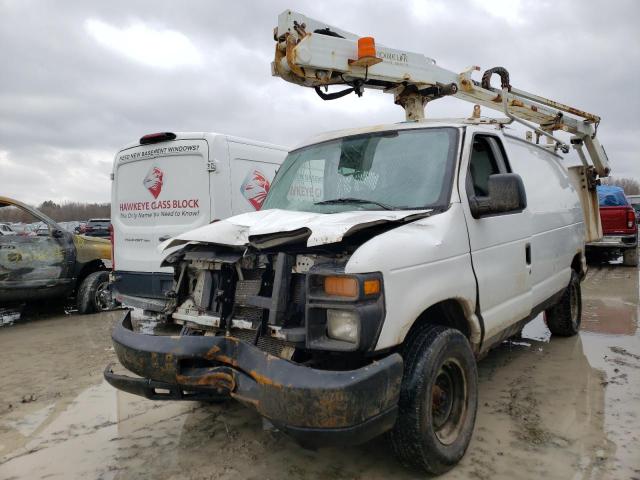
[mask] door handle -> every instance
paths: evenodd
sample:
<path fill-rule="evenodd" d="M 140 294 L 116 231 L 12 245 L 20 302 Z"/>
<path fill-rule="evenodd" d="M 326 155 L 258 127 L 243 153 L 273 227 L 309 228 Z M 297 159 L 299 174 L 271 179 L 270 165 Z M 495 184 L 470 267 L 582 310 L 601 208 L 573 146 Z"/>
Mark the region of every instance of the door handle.
<path fill-rule="evenodd" d="M 527 243 L 525 246 L 525 257 L 527 266 L 531 266 L 531 247 L 530 243 Z"/>

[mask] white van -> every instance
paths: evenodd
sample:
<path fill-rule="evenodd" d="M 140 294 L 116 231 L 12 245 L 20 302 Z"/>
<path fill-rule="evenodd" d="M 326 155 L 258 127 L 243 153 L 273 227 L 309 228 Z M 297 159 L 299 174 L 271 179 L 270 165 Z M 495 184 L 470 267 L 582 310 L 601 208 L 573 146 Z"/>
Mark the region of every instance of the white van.
<path fill-rule="evenodd" d="M 237 398 L 306 446 L 358 444 L 390 430 L 391 444 L 402 462 L 439 474 L 451 468 L 464 455 L 473 431 L 479 395 L 476 361 L 543 311 L 552 335 L 575 336 L 581 324 L 581 281 L 587 272 L 584 254 L 585 222 L 579 195 L 559 154 L 509 134 L 498 126 L 472 119 L 455 122 L 420 121 L 335 132 L 313 139 L 288 154 L 261 211 L 243 214 L 178 235 L 162 247 L 185 246 L 164 259 L 176 271 L 171 318 L 178 336 L 145 335 L 134 331 L 126 314 L 113 332 L 114 347 L 121 363 L 139 377 L 104 372 L 107 380 L 119 389 L 156 399 Z"/>
<path fill-rule="evenodd" d="M 276 171 L 288 152 L 284 147 L 216 133 L 178 133 L 164 132 L 143 136 L 139 141 L 125 147 L 116 154 L 112 174 L 112 222 L 113 270 L 111 286 L 116 299 L 124 305 L 154 312 L 162 312 L 166 302 L 165 294 L 173 285 L 173 269 L 160 267 L 161 256 L 156 247 L 163 241 L 184 232 L 236 214 L 260 210 Z"/>

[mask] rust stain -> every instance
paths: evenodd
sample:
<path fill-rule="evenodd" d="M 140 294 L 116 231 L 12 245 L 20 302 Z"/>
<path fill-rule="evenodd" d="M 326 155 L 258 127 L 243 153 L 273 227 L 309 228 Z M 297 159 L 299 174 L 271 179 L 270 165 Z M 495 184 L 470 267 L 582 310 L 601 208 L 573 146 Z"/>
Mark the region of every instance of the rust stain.
<path fill-rule="evenodd" d="M 242 402 L 251 404 L 258 408 L 259 404 L 258 400 L 247 397 L 233 392 L 230 393 L 230 394 L 232 398 Z"/>
<path fill-rule="evenodd" d="M 277 388 L 281 388 L 284 386 L 280 384 L 261 374 L 260 374 L 254 370 L 253 370 L 249 372 L 250 376 L 260 384 L 263 385 L 267 385 L 272 386 Z"/>
<path fill-rule="evenodd" d="M 208 350 L 204 356 L 208 359 L 212 359 L 214 358 L 216 353 L 220 351 L 220 347 L 219 347 L 216 345 L 215 345 Z"/>
<path fill-rule="evenodd" d="M 231 357 L 224 355 L 215 355 L 210 358 L 211 359 L 216 360 L 233 366 L 237 368 L 238 364 L 237 360 Z"/>
<path fill-rule="evenodd" d="M 177 382 L 183 385 L 188 385 L 209 386 L 227 389 L 231 391 L 235 390 L 235 381 L 232 375 L 220 372 L 213 372 L 196 377 L 192 377 L 183 375 L 176 375 Z"/>
<path fill-rule="evenodd" d="M 600 117 L 596 115 L 577 109 L 549 99 L 542 97 L 541 98 L 551 106 L 560 110 L 563 110 L 574 115 L 582 117 L 589 121 L 596 123 L 600 122 Z"/>
<path fill-rule="evenodd" d="M 345 413 L 348 411 L 347 398 L 340 392 L 333 392 L 319 398 L 318 401 L 319 407 L 316 422 L 318 427 L 333 428 L 340 427 L 348 425 L 349 421 L 348 415 Z"/>
<path fill-rule="evenodd" d="M 304 78 L 305 76 L 303 69 L 295 63 L 295 53 L 294 48 L 298 45 L 295 39 L 291 34 L 286 34 L 286 57 L 288 65 L 291 71 L 296 75 L 300 77 Z"/>

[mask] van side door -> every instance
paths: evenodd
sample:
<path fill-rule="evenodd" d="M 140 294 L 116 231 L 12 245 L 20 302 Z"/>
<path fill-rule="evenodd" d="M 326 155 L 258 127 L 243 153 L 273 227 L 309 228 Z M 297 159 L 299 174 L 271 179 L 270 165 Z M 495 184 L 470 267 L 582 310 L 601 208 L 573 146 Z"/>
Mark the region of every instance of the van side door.
<path fill-rule="evenodd" d="M 584 251 L 584 216 L 577 193 L 559 156 L 534 144 L 505 135 L 505 145 L 511 155 L 511 165 L 514 172 L 522 172 L 522 177 L 527 193 L 527 208 L 531 219 L 532 231 L 531 252 L 532 266 L 531 281 L 533 310 L 540 310 L 565 289 L 571 279 L 571 266 L 576 254 Z M 535 169 L 531 165 L 531 161 L 535 162 Z"/>
<path fill-rule="evenodd" d="M 479 309 L 484 323 L 484 334 L 483 343 L 488 345 L 501 340 L 508 333 L 507 328 L 520 320 L 529 316 L 532 308 L 531 285 L 530 273 L 531 269 L 530 249 L 531 237 L 531 220 L 528 208 L 497 214 L 491 214 L 474 217 L 470 208 L 470 203 L 479 200 L 486 200 L 489 194 L 489 177 L 494 174 L 511 173 L 509 164 L 500 135 L 477 133 L 466 136 L 462 168 L 459 180 L 459 188 L 468 229 L 471 255 L 478 286 Z"/>

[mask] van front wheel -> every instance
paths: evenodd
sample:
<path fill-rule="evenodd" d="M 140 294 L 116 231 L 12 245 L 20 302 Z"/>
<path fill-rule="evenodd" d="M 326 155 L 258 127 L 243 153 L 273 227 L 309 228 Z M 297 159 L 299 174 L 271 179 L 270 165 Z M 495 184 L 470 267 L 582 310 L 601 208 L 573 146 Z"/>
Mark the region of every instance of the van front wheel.
<path fill-rule="evenodd" d="M 400 396 L 398 419 L 390 434 L 392 446 L 401 463 L 424 470 L 431 474 L 442 474 L 456 465 L 463 456 L 469 444 L 474 426 L 478 400 L 476 362 L 467 338 L 460 331 L 440 326 L 428 325 L 416 332 L 408 341 L 402 354 L 405 364 Z"/>

